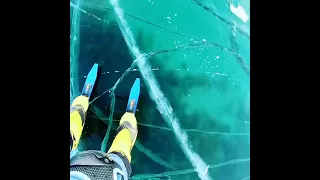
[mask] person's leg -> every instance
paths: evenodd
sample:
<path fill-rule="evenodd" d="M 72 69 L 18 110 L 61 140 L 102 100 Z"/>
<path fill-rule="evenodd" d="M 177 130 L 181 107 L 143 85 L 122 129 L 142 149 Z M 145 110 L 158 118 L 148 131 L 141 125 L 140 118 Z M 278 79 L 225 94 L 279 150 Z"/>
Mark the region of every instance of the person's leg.
<path fill-rule="evenodd" d="M 130 163 L 131 161 L 131 151 L 133 147 L 137 137 L 138 131 L 137 126 L 137 122 L 134 114 L 130 112 L 126 112 L 122 117 L 120 121 L 116 136 L 112 143 L 111 147 L 108 151 L 108 153 L 117 152 L 122 154 L 123 156 L 127 158 Z"/>
<path fill-rule="evenodd" d="M 85 114 L 88 108 L 89 104 L 89 98 L 85 96 L 79 95 L 81 96 L 76 97 L 73 102 L 70 109 L 70 151 L 75 149 L 78 146 L 82 132 L 85 120 Z"/>

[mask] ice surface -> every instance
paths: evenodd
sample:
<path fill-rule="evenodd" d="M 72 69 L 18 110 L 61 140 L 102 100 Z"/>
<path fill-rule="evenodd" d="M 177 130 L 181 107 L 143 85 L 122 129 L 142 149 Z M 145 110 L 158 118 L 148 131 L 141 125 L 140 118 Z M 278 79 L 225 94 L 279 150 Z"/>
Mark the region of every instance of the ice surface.
<path fill-rule="evenodd" d="M 128 0 L 115 0 L 111 3 L 106 0 L 76 0 L 70 2 L 70 18 L 71 22 L 70 37 L 70 101 L 79 93 L 88 72 L 94 63 L 98 63 L 100 68 L 99 75 L 91 100 L 84 131 L 78 150 L 93 149 L 107 151 L 115 134 L 115 130 L 121 117 L 125 110 L 129 91 L 136 77 L 142 78 L 141 91 L 138 108 L 136 115 L 138 123 L 139 132 L 137 141 L 132 153 L 132 179 L 228 179 L 236 180 L 250 179 L 250 88 L 249 84 L 250 74 L 250 23 L 244 23 L 230 11 L 230 4 L 248 9 L 246 3 L 231 1 L 190 0 L 186 1 L 154 0 L 142 0 L 138 3 Z"/>
<path fill-rule="evenodd" d="M 81 15 L 79 10 L 75 8 L 74 9 L 71 17 L 71 21 L 70 42 L 70 79 L 72 79 L 76 77 L 78 77 L 78 60 L 80 41 L 80 17 Z M 79 86 L 79 85 L 78 81 L 70 81 L 70 104 L 76 96 L 80 95 Z M 76 0 L 75 4 L 76 6 L 80 6 L 81 0 Z"/>

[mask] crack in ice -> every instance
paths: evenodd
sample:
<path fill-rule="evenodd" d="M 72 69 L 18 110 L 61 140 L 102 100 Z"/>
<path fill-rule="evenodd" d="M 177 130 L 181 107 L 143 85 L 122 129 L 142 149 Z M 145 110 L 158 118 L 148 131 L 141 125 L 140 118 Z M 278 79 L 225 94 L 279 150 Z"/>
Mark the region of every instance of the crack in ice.
<path fill-rule="evenodd" d="M 195 172 L 195 170 L 193 169 L 186 169 L 184 170 L 172 171 L 156 174 L 139 174 L 131 177 L 130 179 L 143 179 L 161 177 L 171 176 L 178 175 L 182 175 L 189 174 Z M 250 162 L 250 158 L 246 158 L 248 159 L 235 159 L 221 163 L 216 164 L 212 165 L 208 165 L 203 171 L 204 173 L 208 166 L 208 169 L 212 169 L 229 165 L 241 163 L 246 162 Z"/>
<path fill-rule="evenodd" d="M 148 24 L 161 29 L 161 30 L 165 30 L 181 36 L 191 39 L 191 38 L 196 39 L 198 38 L 194 37 L 193 37 L 189 35 L 185 34 L 184 33 L 173 30 L 167 28 L 156 24 L 145 20 L 141 18 L 131 14 L 124 11 L 123 11 L 125 15 L 126 15 L 132 18 L 136 19 L 140 21 Z M 109 7 L 104 7 L 94 6 L 94 8 L 99 8 L 101 9 L 99 10 L 104 9 L 108 11 L 110 10 L 113 11 L 113 9 Z M 89 8 L 91 6 L 87 4 L 86 4 Z"/>
<path fill-rule="evenodd" d="M 217 43 L 199 42 L 195 42 L 184 45 L 178 46 L 174 48 L 160 51 L 141 54 L 128 25 L 126 21 L 121 13 L 122 9 L 118 5 L 118 0 L 110 0 L 113 7 L 116 12 L 120 29 L 124 37 L 131 52 L 137 57 L 131 65 L 122 75 L 117 81 L 113 87 L 92 100 L 90 104 L 107 92 L 109 92 L 112 99 L 111 102 L 110 114 L 108 124 L 109 124 L 107 132 L 102 144 L 106 146 L 111 128 L 114 128 L 113 123 L 112 125 L 115 101 L 115 90 L 118 85 L 129 72 L 136 71 L 138 70 L 133 68 L 137 65 L 144 80 L 148 88 L 148 92 L 152 100 L 156 102 L 157 108 L 168 125 L 173 128 L 169 128 L 139 123 L 139 125 L 173 131 L 177 139 L 180 143 L 183 151 L 190 162 L 195 169 L 190 169 L 178 171 L 172 171 L 159 174 L 149 174 L 149 178 L 157 179 L 160 177 L 166 177 L 170 179 L 170 175 L 189 174 L 187 173 L 197 172 L 200 179 L 209 179 L 211 178 L 207 175 L 208 169 L 219 167 L 230 164 L 237 163 L 238 159 L 215 165 L 206 165 L 200 157 L 199 155 L 192 151 L 192 150 L 189 146 L 187 136 L 185 132 L 197 132 L 210 134 L 227 135 L 246 135 L 250 136 L 250 133 L 232 133 L 210 132 L 194 129 L 180 129 L 179 120 L 175 115 L 169 102 L 163 94 L 158 84 L 157 80 L 153 77 L 152 71 L 160 71 L 165 70 L 155 68 L 151 69 L 150 66 L 146 60 L 155 55 L 163 53 L 170 52 L 186 47 L 194 47 L 198 45 L 212 45 L 223 50 L 235 55 L 237 57 L 242 58 L 235 49 L 231 48 L 231 49 L 223 47 Z M 80 0 L 76 0 L 76 5 L 70 2 L 70 6 L 74 9 L 73 19 L 71 29 L 71 35 L 70 39 L 71 43 L 70 48 L 70 59 L 71 69 L 76 69 L 77 64 L 77 43 L 79 43 L 79 33 L 80 17 L 79 12 L 82 12 L 91 16 L 100 21 L 110 24 L 109 21 L 104 20 L 93 14 L 86 11 L 80 7 Z M 149 150 L 143 147 L 142 144 L 137 141 L 136 147 L 154 161 L 167 167 L 173 169 L 173 167 L 171 166 Z M 126 15 L 162 29 L 175 33 L 188 38 L 198 39 L 179 32 L 168 29 L 129 14 L 124 12 Z M 70 87 L 70 99 L 74 94 L 71 92 L 78 90 L 73 83 L 72 80 L 81 79 L 74 76 L 78 71 L 71 70 Z M 209 72 L 204 73 L 212 73 L 218 75 L 227 75 L 225 74 Z M 175 71 L 179 71 L 182 69 L 170 69 Z M 141 179 L 137 174 L 135 179 Z M 101 147 L 105 152 L 106 147 Z M 250 179 L 250 176 L 243 179 Z M 113 71 L 117 73 L 121 71 Z M 247 37 L 250 39 L 249 34 Z"/>
<path fill-rule="evenodd" d="M 72 14 L 72 20 L 70 36 L 70 79 L 72 79 L 78 76 L 78 61 L 79 49 L 80 31 L 79 33 L 80 25 L 80 15 L 79 10 L 74 10 Z M 78 96 L 80 93 L 79 88 L 79 84 L 78 82 L 70 81 L 70 103 L 73 101 L 74 97 Z M 76 2 L 77 6 L 81 6 L 80 5 L 81 0 L 76 0 Z"/>
<path fill-rule="evenodd" d="M 136 58 L 131 65 L 117 81 L 113 87 L 112 88 L 105 91 L 101 94 L 93 99 L 90 103 L 91 104 L 103 95 L 108 92 L 110 92 L 114 90 L 118 85 L 126 76 L 129 72 L 133 71 L 134 68 L 138 60 L 143 57 L 146 60 L 154 56 L 165 53 L 172 52 L 182 49 L 187 48 L 196 47 L 202 45 L 204 45 L 213 46 L 222 50 L 230 52 L 234 54 L 232 50 L 228 48 L 223 47 L 216 43 L 209 43 L 205 41 L 201 42 L 194 41 L 194 42 L 189 43 L 181 45 L 175 47 L 170 49 L 166 49 L 155 52 L 144 53 L 139 55 L 140 56 Z M 214 73 L 213 75 L 217 74 L 218 75 L 227 76 L 226 74 Z M 151 68 L 148 70 L 151 71 Z"/>
<path fill-rule="evenodd" d="M 162 159 L 157 155 L 155 154 L 150 150 L 145 147 L 140 143 L 139 139 L 137 139 L 134 147 L 138 148 L 137 149 L 148 157 L 155 162 L 168 168 L 174 170 L 176 170 L 176 168 L 175 168 L 171 165 Z M 91 106 L 91 108 L 92 112 L 97 116 L 92 116 L 95 118 L 101 120 L 106 124 L 111 127 L 112 130 L 116 131 L 117 127 L 116 125 L 112 124 L 110 125 L 108 121 L 109 119 L 105 117 L 101 111 L 100 109 L 95 106 Z M 101 147 L 102 145 L 105 142 L 102 142 Z"/>
<path fill-rule="evenodd" d="M 110 0 L 111 3 L 117 16 L 118 24 L 126 42 L 130 50 L 137 59 L 137 65 L 139 69 L 145 83 L 147 87 L 149 95 L 156 105 L 158 110 L 164 119 L 169 125 L 173 127 L 175 136 L 179 142 L 184 153 L 193 167 L 194 167 L 197 172 L 200 179 L 207 180 L 211 179 L 208 174 L 202 174 L 203 170 L 206 170 L 207 164 L 202 160 L 200 156 L 193 151 L 188 143 L 186 132 L 184 132 L 181 128 L 179 124 L 179 120 L 174 113 L 172 108 L 169 102 L 160 89 L 159 85 L 152 72 L 150 66 L 146 60 L 146 58 L 142 56 L 138 47 L 136 44 L 135 40 L 129 26 L 123 16 L 124 15 L 122 10 L 118 4 L 118 0 Z"/>
<path fill-rule="evenodd" d="M 229 39 L 231 46 L 231 50 L 232 50 L 237 54 L 238 54 L 239 48 L 239 47 L 236 41 L 236 27 L 237 27 L 235 23 L 232 23 L 231 31 L 229 35 Z M 237 60 L 237 62 L 241 67 L 246 74 L 250 76 L 250 69 L 246 62 L 245 63 L 244 59 L 236 55 L 235 56 Z"/>
<path fill-rule="evenodd" d="M 216 48 L 220 48 L 223 51 L 225 51 L 232 54 L 236 57 L 238 64 L 240 64 L 241 68 L 249 75 L 250 75 L 250 70 L 244 59 L 242 58 L 240 54 L 238 54 L 238 51 L 234 51 L 237 49 L 230 48 L 226 48 L 217 43 L 207 42 L 206 39 L 202 39 L 203 43 L 199 38 L 193 37 L 189 35 L 172 30 L 169 29 L 155 24 L 147 21 L 135 16 L 130 14 L 123 11 L 124 14 L 141 21 L 145 23 L 149 24 L 162 29 L 162 30 L 166 30 L 173 33 L 186 37 L 193 40 L 193 39 L 198 40 L 192 42 L 197 42 L 199 41 L 202 44 L 195 44 L 198 45 L 212 45 L 216 47 Z M 215 13 L 212 9 L 208 8 L 199 2 L 198 1 L 194 1 L 194 3 L 195 3 L 202 7 L 206 10 L 212 13 L 217 16 L 233 28 L 237 28 L 234 31 L 238 28 L 233 26 L 235 25 L 234 24 L 224 19 Z M 98 20 L 110 24 L 109 22 L 102 19 L 95 15 L 84 10 L 70 2 L 70 6 L 79 10 L 82 12 L 83 12 L 92 16 Z M 108 7 L 104 7 L 108 10 L 112 10 L 112 9 Z M 235 41 L 230 43 L 232 44 L 236 44 L 237 45 L 236 41 L 234 40 Z"/>
<path fill-rule="evenodd" d="M 156 68 L 152 68 L 151 71 L 187 71 L 196 73 L 200 73 L 211 74 L 212 76 L 216 75 L 223 76 L 227 76 L 227 74 L 215 72 L 199 72 L 195 70 L 189 69 L 184 69 L 176 68 L 166 69 Z M 122 71 L 115 71 L 111 72 L 109 71 L 107 72 L 102 72 L 101 75 L 106 75 L 114 73 L 112 72 L 117 73 L 122 73 Z M 80 77 L 76 78 L 70 79 L 72 81 L 82 79 L 84 79 L 88 76 L 85 76 L 81 78 Z M 128 71 L 133 72 L 139 72 L 138 69 L 133 68 L 132 70 L 128 70 Z M 124 72 L 126 72 L 125 70 Z"/>
<path fill-rule="evenodd" d="M 250 136 L 250 133 L 234 133 L 218 132 L 207 131 L 196 129 L 183 129 L 187 132 L 193 132 L 202 133 L 210 135 L 222 135 L 239 136 Z M 175 131 L 171 128 L 165 127 L 149 124 L 139 123 L 140 122 L 136 123 L 141 126 L 143 126 L 147 127 L 160 129 L 170 131 Z M 91 117 L 103 120 L 103 121 L 108 120 L 110 119 L 106 118 L 93 116 L 88 116 Z M 121 120 L 118 120 L 114 119 L 113 121 L 117 122 Z"/>
<path fill-rule="evenodd" d="M 211 13 L 212 14 L 220 20 L 228 25 L 232 26 L 232 22 L 231 22 L 228 20 L 217 14 L 213 9 L 206 6 L 197 0 L 191 0 L 192 2 L 201 7 L 205 10 Z M 243 30 L 237 27 L 237 30 L 243 35 L 249 39 L 250 39 L 250 35 L 249 35 Z"/>
<path fill-rule="evenodd" d="M 100 21 L 104 22 L 108 24 L 110 24 L 110 22 L 100 18 L 97 16 L 93 14 L 88 12 L 76 5 L 71 2 L 70 1 L 70 6 L 73 7 L 73 8 L 78 10 L 84 13 L 89 15 L 90 16 L 91 16 Z"/>
<path fill-rule="evenodd" d="M 193 39 L 198 41 L 194 41 L 195 42 L 199 41 L 200 43 L 201 41 L 201 39 L 200 38 L 194 37 L 183 33 L 166 28 L 147 21 L 135 16 L 130 14 L 123 11 L 124 14 L 141 21 L 145 23 L 149 24 L 162 29 L 162 30 L 166 30 L 173 33 L 177 34 L 190 39 L 193 40 Z M 202 40 L 204 43 L 209 45 L 210 44 L 216 47 L 217 48 L 219 48 L 224 51 L 234 54 L 239 57 L 242 58 L 239 54 L 235 53 L 232 49 L 226 48 L 225 48 L 217 43 L 208 42 L 207 43 L 205 39 L 202 39 Z M 104 20 L 103 20 L 97 16 L 82 9 L 84 13 L 91 15 L 97 19 L 104 22 Z M 108 7 L 104 7 L 108 10 L 112 10 L 112 9 Z M 80 7 L 73 6 L 71 7 L 78 8 Z M 230 21 L 228 24 L 231 25 L 232 25 Z"/>

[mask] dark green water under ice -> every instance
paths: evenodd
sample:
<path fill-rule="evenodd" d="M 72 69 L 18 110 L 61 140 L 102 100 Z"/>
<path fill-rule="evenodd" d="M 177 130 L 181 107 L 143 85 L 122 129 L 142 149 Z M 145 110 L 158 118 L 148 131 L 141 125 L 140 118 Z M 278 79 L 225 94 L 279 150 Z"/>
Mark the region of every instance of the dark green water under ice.
<path fill-rule="evenodd" d="M 187 180 L 204 178 L 219 180 L 237 180 L 250 179 L 250 19 L 243 20 L 232 12 L 233 7 L 241 7 L 250 18 L 250 0 L 231 1 L 201 0 L 113 0 L 114 4 L 106 0 L 71 0 L 70 5 L 70 65 L 70 102 L 78 94 L 84 83 L 85 77 L 95 62 L 99 64 L 99 74 L 92 97 L 82 138 L 78 151 L 89 149 L 108 149 L 115 134 L 115 130 L 125 109 L 130 89 L 136 77 L 141 78 L 141 93 L 136 117 L 139 124 L 139 132 L 136 144 L 132 152 L 132 179 L 176 179 Z M 139 63 L 133 64 L 138 54 L 142 54 Z M 144 60 L 148 67 L 142 65 Z"/>

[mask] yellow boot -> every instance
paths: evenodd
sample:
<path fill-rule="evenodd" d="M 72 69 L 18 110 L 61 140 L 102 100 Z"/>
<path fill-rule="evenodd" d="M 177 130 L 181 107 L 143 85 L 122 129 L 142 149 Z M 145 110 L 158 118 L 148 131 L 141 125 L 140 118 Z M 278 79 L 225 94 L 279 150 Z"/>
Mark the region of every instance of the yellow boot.
<path fill-rule="evenodd" d="M 70 109 L 70 136 L 71 150 L 75 149 L 78 146 L 83 129 L 85 121 L 85 114 L 88 108 L 89 104 L 89 98 L 85 96 L 79 95 L 81 96 L 76 97 L 73 102 Z"/>
<path fill-rule="evenodd" d="M 114 140 L 113 141 L 108 153 L 114 152 L 118 152 L 120 153 L 127 158 L 130 163 L 131 161 L 131 151 L 133 147 L 137 137 L 138 131 L 137 126 L 137 122 L 134 114 L 130 112 L 126 112 L 122 117 L 120 121 L 119 126 L 117 130 L 117 134 Z"/>

